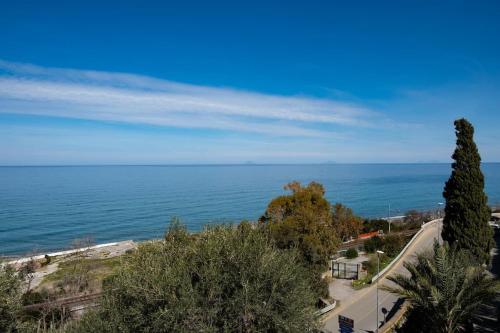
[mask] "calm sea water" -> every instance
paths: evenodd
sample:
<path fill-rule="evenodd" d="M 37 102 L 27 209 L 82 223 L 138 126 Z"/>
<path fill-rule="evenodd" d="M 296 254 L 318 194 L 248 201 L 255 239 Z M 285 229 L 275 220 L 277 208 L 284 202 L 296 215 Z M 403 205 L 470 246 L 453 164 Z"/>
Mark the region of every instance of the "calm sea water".
<path fill-rule="evenodd" d="M 172 216 L 181 218 L 191 231 L 195 231 L 210 223 L 238 221 L 245 219 L 255 220 L 263 213 L 269 201 L 274 197 L 284 193 L 283 185 L 293 180 L 305 183 L 314 180 L 324 184 L 328 199 L 334 202 L 341 202 L 353 208 L 357 214 L 368 217 L 388 216 L 389 203 L 391 207 L 391 215 L 399 215 L 410 209 L 435 209 L 442 198 L 443 185 L 450 173 L 450 164 L 334 164 L 330 165 L 253 165 L 209 166 L 100 166 L 78 167 L 0 167 L 0 255 L 25 254 L 35 249 L 41 251 L 61 249 L 67 247 L 73 239 L 91 234 L 97 243 L 129 239 L 139 240 L 161 236 Z M 482 164 L 486 180 L 486 189 L 491 203 L 500 203 L 500 164 Z"/>

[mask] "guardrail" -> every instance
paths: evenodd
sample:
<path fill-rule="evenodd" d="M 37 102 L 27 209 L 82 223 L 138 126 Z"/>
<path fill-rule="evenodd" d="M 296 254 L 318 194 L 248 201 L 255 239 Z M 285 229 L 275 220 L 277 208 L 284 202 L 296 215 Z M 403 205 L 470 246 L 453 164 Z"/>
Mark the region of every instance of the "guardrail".
<path fill-rule="evenodd" d="M 390 319 L 386 322 L 379 328 L 379 332 L 382 333 L 387 333 L 392 332 L 392 330 L 400 321 L 403 317 L 407 310 L 409 305 L 408 302 L 404 302 L 402 305 L 400 310 Z"/>
<path fill-rule="evenodd" d="M 437 219 L 428 222 L 423 225 L 420 229 L 412 238 L 406 245 L 403 249 L 391 262 L 388 266 L 387 266 L 379 273 L 373 276 L 371 280 L 371 284 L 377 280 L 390 270 L 401 258 L 407 250 L 414 242 L 423 231 L 427 229 L 429 225 L 442 221 L 442 219 Z"/>
<path fill-rule="evenodd" d="M 336 307 L 337 302 L 334 300 L 335 301 L 331 304 L 319 310 L 315 313 L 316 316 L 320 316 L 332 310 Z"/>

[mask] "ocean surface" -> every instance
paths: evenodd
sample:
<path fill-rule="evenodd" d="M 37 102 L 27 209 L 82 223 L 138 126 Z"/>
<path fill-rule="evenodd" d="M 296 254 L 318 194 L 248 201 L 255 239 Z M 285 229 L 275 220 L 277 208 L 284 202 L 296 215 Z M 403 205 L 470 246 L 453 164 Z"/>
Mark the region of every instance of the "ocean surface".
<path fill-rule="evenodd" d="M 306 183 L 314 180 L 325 185 L 327 198 L 333 203 L 340 202 L 350 207 L 359 215 L 366 217 L 380 217 L 400 215 L 410 209 L 436 209 L 443 200 L 442 195 L 443 186 L 451 171 L 449 164 L 327 164 L 323 165 L 229 165 L 207 166 L 93 166 L 71 167 L 0 167 L 0 255 L 24 255 L 34 250 L 38 252 L 68 248 L 74 239 L 89 235 L 98 243 L 130 239 L 138 240 L 161 237 L 171 218 L 177 216 L 193 231 L 200 230 L 205 224 L 227 222 L 238 222 L 244 219 L 255 220 L 262 215 L 269 201 L 273 198 L 284 193 L 283 185 L 294 180 Z M 491 204 L 500 203 L 500 163 L 482 164 L 486 180 L 486 190 Z"/>

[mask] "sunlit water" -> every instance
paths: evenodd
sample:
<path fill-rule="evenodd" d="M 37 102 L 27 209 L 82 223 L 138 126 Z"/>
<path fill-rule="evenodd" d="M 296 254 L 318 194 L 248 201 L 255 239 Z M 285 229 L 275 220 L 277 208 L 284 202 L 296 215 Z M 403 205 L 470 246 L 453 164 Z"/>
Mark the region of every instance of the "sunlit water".
<path fill-rule="evenodd" d="M 450 173 L 450 164 L 360 164 L 354 165 L 333 164 L 329 165 L 260 165 L 204 166 L 143 166 L 67 167 L 0 167 L 0 254 L 6 255 L 27 253 L 33 250 L 53 250 L 67 247 L 73 239 L 91 234 L 97 243 L 129 239 L 139 240 L 161 236 L 172 216 L 179 216 L 192 232 L 198 230 L 205 224 L 221 222 L 237 222 L 244 219 L 255 220 L 261 215 L 272 198 L 284 193 L 283 185 L 293 180 L 305 183 L 314 180 L 325 185 L 327 198 L 333 202 L 341 202 L 353 208 L 357 214 L 367 217 L 388 216 L 390 203 L 392 215 L 399 215 L 410 209 L 435 209 L 442 200 L 443 185 Z M 500 164 L 484 164 L 482 168 L 486 178 L 486 189 L 491 203 L 500 202 Z"/>

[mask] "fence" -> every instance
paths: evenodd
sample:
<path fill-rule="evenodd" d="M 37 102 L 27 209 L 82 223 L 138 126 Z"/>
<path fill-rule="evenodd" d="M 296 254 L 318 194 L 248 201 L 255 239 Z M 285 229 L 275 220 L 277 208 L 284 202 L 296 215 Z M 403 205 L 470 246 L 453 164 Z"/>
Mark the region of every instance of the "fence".
<path fill-rule="evenodd" d="M 349 279 L 353 279 L 355 280 L 359 278 L 362 267 L 362 264 L 356 264 L 341 262 L 332 262 L 332 277 L 337 278 Z"/>

